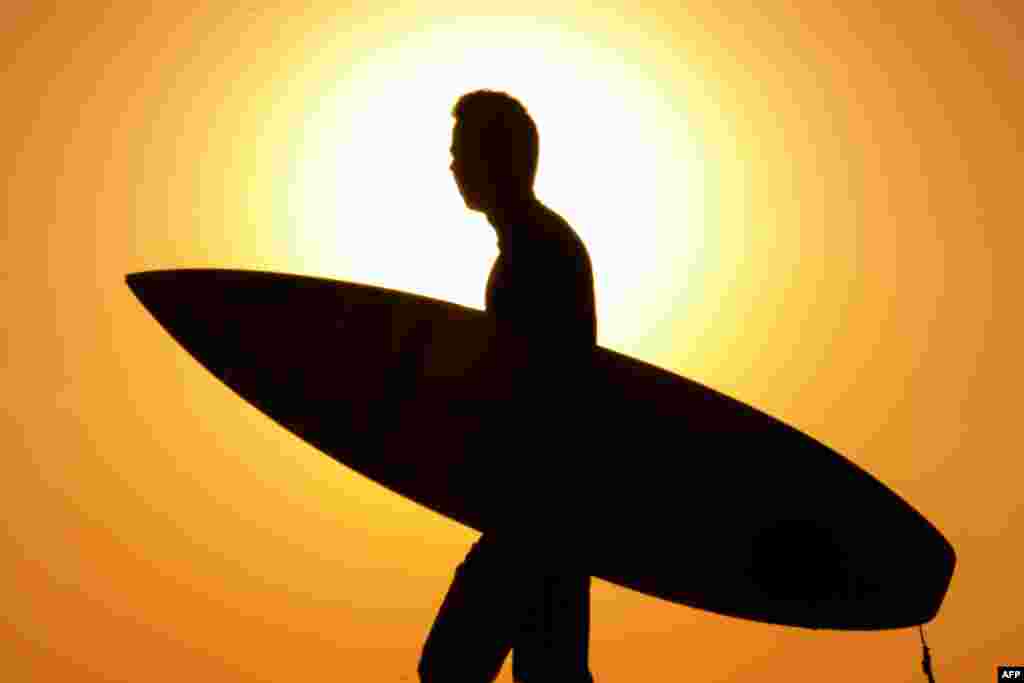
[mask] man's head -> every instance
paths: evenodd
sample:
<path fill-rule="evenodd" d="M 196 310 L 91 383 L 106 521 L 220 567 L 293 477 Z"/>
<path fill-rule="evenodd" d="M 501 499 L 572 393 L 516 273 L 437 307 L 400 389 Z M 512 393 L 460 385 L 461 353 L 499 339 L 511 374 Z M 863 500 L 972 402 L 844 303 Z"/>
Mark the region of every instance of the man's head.
<path fill-rule="evenodd" d="M 536 172 L 538 153 L 538 134 L 535 124 L 521 103 L 506 93 L 488 90 L 479 90 L 462 95 L 451 113 L 456 120 L 453 130 L 451 168 L 460 191 L 468 208 L 486 212 L 533 197 L 533 184 Z"/>

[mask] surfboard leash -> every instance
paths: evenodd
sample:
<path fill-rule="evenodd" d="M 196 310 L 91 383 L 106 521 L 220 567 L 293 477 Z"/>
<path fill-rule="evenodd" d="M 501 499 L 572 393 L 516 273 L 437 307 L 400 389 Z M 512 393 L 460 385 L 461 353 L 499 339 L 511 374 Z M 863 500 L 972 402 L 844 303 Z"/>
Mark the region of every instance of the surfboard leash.
<path fill-rule="evenodd" d="M 919 632 L 923 651 L 922 664 L 922 669 L 928 679 L 929 683 L 935 683 L 935 681 L 931 665 L 930 649 L 927 645 L 923 629 L 923 625 L 919 625 Z"/>

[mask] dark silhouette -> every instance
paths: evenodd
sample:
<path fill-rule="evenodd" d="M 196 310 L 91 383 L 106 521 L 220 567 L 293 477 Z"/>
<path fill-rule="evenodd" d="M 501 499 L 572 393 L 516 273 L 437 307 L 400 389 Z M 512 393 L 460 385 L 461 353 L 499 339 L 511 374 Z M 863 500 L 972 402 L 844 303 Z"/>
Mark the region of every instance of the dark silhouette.
<path fill-rule="evenodd" d="M 487 313 L 406 293 L 319 278 L 252 271 L 185 269 L 130 274 L 126 282 L 149 312 L 203 366 L 280 425 L 346 466 L 436 512 L 484 533 L 460 565 L 425 644 L 418 670 L 423 682 L 491 682 L 512 650 L 514 678 L 523 683 L 593 681 L 588 665 L 590 575 L 691 608 L 774 624 L 846 630 L 892 629 L 928 623 L 940 609 L 956 564 L 955 550 L 933 525 L 881 482 L 822 443 L 765 413 L 699 383 L 597 346 L 592 269 L 585 247 L 568 224 L 533 196 L 538 144 L 536 128 L 523 107 L 506 94 L 480 90 L 462 97 L 455 106 L 451 169 L 468 208 L 487 214 L 501 249 L 486 286 Z M 924 642 L 924 672 L 931 677 L 931 656 Z"/>
<path fill-rule="evenodd" d="M 460 564 L 424 646 L 418 672 L 423 683 L 487 683 L 495 679 L 507 655 L 513 650 L 513 678 L 524 683 L 593 683 L 588 664 L 590 576 L 573 571 L 570 558 L 559 553 L 558 510 L 574 480 L 571 433 L 580 431 L 581 375 L 596 346 L 596 321 L 591 263 L 584 244 L 566 221 L 541 203 L 532 192 L 538 157 L 538 134 L 534 122 L 520 102 L 504 93 L 481 89 L 462 96 L 453 109 L 452 171 L 467 208 L 484 213 L 496 232 L 500 251 L 486 286 L 486 309 L 503 331 L 527 341 L 530 369 L 518 379 L 516 414 L 503 415 L 489 438 L 518 460 L 511 468 L 524 474 L 507 479 L 510 497 L 500 532 L 485 532 Z"/>
<path fill-rule="evenodd" d="M 585 573 L 657 598 L 711 612 L 773 624 L 842 630 L 903 629 L 932 621 L 944 601 L 956 564 L 956 552 L 934 525 L 874 477 L 823 444 L 771 416 L 701 384 L 607 349 L 597 347 L 583 388 L 568 381 L 562 368 L 519 404 L 506 402 L 509 379 L 520 380 L 519 368 L 489 329 L 487 314 L 458 305 L 371 286 L 290 274 L 218 269 L 179 269 L 130 274 L 126 282 L 147 310 L 193 358 L 266 416 L 346 467 L 442 515 L 486 534 L 465 565 L 507 568 L 506 584 L 474 569 L 460 573 L 495 591 L 466 587 L 449 598 L 448 621 L 473 621 L 457 608 L 460 601 L 486 614 L 537 604 L 520 597 L 537 594 L 515 564 L 541 575 Z M 461 663 L 445 656 L 455 648 L 442 634 L 427 648 L 426 671 L 458 671 Z M 487 656 L 474 642 L 493 642 L 496 619 L 486 628 L 465 630 L 456 655 Z M 509 255 L 507 272 L 493 279 L 526 278 Z M 529 648 L 517 648 L 519 671 L 529 668 Z M 585 609 L 556 587 L 568 610 Z M 553 654 L 578 653 L 583 649 L 556 648 Z M 556 331 L 546 345 L 558 347 Z M 548 421 L 548 435 L 535 425 Z"/>

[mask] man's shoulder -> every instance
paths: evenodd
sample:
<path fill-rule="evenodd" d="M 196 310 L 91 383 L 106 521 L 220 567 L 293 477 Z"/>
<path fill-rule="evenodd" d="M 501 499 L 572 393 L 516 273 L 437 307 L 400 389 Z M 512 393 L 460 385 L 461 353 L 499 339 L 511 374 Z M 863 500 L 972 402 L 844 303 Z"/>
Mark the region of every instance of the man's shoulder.
<path fill-rule="evenodd" d="M 542 204 L 536 214 L 535 226 L 538 231 L 538 237 L 547 253 L 564 258 L 579 258 L 586 254 L 586 248 L 577 233 L 563 217 Z"/>

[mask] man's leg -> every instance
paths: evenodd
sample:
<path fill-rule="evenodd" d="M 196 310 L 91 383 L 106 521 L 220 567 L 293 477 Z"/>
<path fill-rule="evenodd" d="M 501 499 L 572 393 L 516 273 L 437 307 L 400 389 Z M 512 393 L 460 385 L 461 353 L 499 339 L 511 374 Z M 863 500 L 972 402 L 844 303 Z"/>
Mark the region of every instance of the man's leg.
<path fill-rule="evenodd" d="M 446 595 L 423 648 L 418 670 L 422 683 L 491 683 L 497 676 L 511 648 L 516 628 L 522 620 L 522 605 L 517 593 L 506 549 L 491 536 L 484 535 L 473 546 L 462 563 L 457 567 L 453 581 Z"/>
<path fill-rule="evenodd" d="M 517 634 L 513 647 L 513 678 L 520 683 L 594 683 L 589 667 L 590 577 L 585 575 L 559 574 L 530 577 L 528 584 L 529 593 L 537 597 L 529 598 L 532 609 L 528 610 Z"/>

